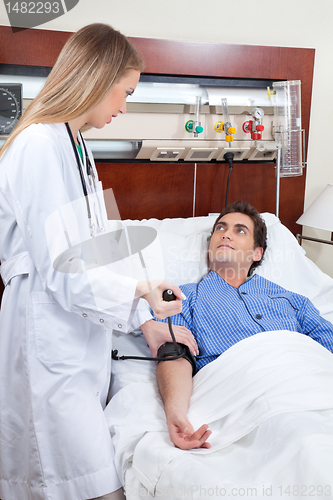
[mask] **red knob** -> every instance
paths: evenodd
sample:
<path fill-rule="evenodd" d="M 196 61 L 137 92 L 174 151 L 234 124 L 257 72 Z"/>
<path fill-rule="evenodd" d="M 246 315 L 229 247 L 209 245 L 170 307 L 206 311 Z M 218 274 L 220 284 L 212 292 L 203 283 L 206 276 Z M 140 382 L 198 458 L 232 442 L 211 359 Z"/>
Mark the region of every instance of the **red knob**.
<path fill-rule="evenodd" d="M 258 132 L 262 132 L 264 130 L 264 126 L 262 125 L 257 125 L 256 129 Z"/>
<path fill-rule="evenodd" d="M 257 133 L 253 132 L 251 134 L 251 139 L 254 140 L 260 140 L 261 138 L 261 133 Z"/>
<path fill-rule="evenodd" d="M 245 121 L 242 126 L 242 128 L 245 133 L 249 133 L 251 132 L 252 124 L 253 123 L 250 119 L 249 121 Z"/>

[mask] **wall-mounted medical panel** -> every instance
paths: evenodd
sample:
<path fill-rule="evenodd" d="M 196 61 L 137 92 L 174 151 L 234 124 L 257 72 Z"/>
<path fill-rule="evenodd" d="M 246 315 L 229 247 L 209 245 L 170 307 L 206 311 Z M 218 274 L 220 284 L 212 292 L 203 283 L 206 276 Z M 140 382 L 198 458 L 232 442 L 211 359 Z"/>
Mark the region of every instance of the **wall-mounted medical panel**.
<path fill-rule="evenodd" d="M 220 161 L 224 161 L 224 154 L 227 152 L 233 152 L 235 161 L 241 161 L 246 159 L 250 160 L 259 152 L 266 161 L 272 161 L 276 156 L 276 146 L 274 142 L 268 143 L 258 143 L 257 146 L 248 142 L 242 141 L 234 141 L 231 146 L 222 141 L 205 141 L 201 140 L 197 141 L 190 140 L 184 141 L 175 140 L 163 141 L 164 146 L 160 147 L 161 141 L 157 140 L 143 140 L 136 156 L 136 160 L 143 160 L 148 159 L 152 161 L 176 161 L 181 160 L 193 162 L 205 162 L 213 160 Z M 264 155 L 256 148 L 261 147 L 261 144 L 270 144 L 269 151 L 262 150 L 268 154 Z"/>
<path fill-rule="evenodd" d="M 129 111 L 126 114 L 120 115 L 102 129 L 91 129 L 83 134 L 86 139 L 103 140 L 168 140 L 172 139 L 183 140 L 194 139 L 194 134 L 186 130 L 185 126 L 188 121 L 193 120 L 193 115 L 188 113 L 155 113 L 149 112 L 133 113 Z M 214 114 L 201 114 L 201 123 L 203 130 L 196 139 L 199 140 L 224 140 L 225 134 L 217 132 L 214 127 L 217 122 L 221 121 L 222 115 Z M 231 120 L 236 129 L 234 136 L 234 140 L 251 140 L 249 135 L 244 132 L 242 128 L 244 122 L 251 120 L 251 115 L 247 113 L 236 115 L 230 114 Z M 264 129 L 262 136 L 262 140 L 273 140 L 272 129 L 273 115 L 264 115 L 262 122 Z"/>
<path fill-rule="evenodd" d="M 213 83 L 204 78 L 186 78 L 182 81 L 176 77 L 161 81 L 162 77 L 156 76 L 157 81 L 144 75 L 133 95 L 128 97 L 127 114 L 120 114 L 102 129 L 86 131 L 84 137 L 89 141 L 96 159 L 111 160 L 138 159 L 162 161 L 223 161 L 223 148 L 227 146 L 235 151 L 235 160 L 249 159 L 249 153 L 259 140 L 266 141 L 274 141 L 272 133 L 272 124 L 274 116 L 274 109 L 267 93 L 266 81 L 250 80 L 242 81 L 241 86 L 235 81 L 228 85 L 228 79 L 213 79 Z M 40 76 L 40 71 L 33 75 L 35 69 L 28 70 L 32 74 L 25 75 L 26 68 L 22 68 L 15 74 L 0 74 L 0 81 L 16 83 L 20 82 L 23 87 L 23 112 L 38 93 L 45 82 L 46 76 Z M 152 154 L 140 146 L 147 141 L 161 141 Z M 177 144 L 178 151 L 171 151 L 176 146 L 168 141 L 194 141 L 190 148 Z M 261 116 L 254 122 L 253 109 L 261 109 Z M 257 160 L 267 160 L 267 154 L 257 154 Z M 259 126 L 262 130 L 254 136 L 252 128 Z M 240 142 L 245 142 L 247 146 L 240 146 Z"/>

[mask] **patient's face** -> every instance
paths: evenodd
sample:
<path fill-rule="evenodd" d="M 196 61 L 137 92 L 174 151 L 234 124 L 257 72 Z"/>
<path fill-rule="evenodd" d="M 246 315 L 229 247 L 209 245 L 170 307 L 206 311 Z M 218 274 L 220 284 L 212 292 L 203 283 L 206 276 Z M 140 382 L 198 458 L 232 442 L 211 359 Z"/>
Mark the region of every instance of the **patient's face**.
<path fill-rule="evenodd" d="M 214 232 L 211 237 L 208 253 L 208 257 L 212 269 L 219 264 L 237 264 L 249 268 L 254 261 L 260 261 L 262 254 L 262 248 L 258 247 L 254 249 L 254 225 L 252 219 L 247 215 L 240 213 L 230 213 L 223 216 L 216 225 Z"/>

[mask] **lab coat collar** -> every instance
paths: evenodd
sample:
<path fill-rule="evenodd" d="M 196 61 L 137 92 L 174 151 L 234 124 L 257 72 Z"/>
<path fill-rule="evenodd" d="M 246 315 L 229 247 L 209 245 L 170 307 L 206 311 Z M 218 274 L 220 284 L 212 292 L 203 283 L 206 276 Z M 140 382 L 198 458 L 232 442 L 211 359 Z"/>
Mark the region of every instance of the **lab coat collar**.
<path fill-rule="evenodd" d="M 68 139 L 69 139 L 68 136 L 66 128 L 65 123 L 53 123 L 51 124 L 50 124 L 54 130 L 55 134 L 56 133 L 63 138 Z"/>

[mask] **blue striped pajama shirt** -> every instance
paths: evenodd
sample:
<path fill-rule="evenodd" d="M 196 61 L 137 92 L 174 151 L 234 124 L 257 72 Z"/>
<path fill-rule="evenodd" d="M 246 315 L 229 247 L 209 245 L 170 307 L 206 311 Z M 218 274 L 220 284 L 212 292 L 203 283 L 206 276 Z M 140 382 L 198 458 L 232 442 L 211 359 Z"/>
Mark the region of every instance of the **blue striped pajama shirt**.
<path fill-rule="evenodd" d="M 212 271 L 199 283 L 193 283 L 180 286 L 187 299 L 183 301 L 182 313 L 171 317 L 171 322 L 176 325 L 182 325 L 191 330 L 198 344 L 199 352 L 197 359 L 197 371 L 213 360 L 233 345 L 243 339 L 263 331 L 286 330 L 295 331 L 308 335 L 332 352 L 333 348 L 333 325 L 322 317 L 309 299 L 303 296 L 289 291 L 255 274 L 237 289 L 229 285 L 216 272 Z"/>

